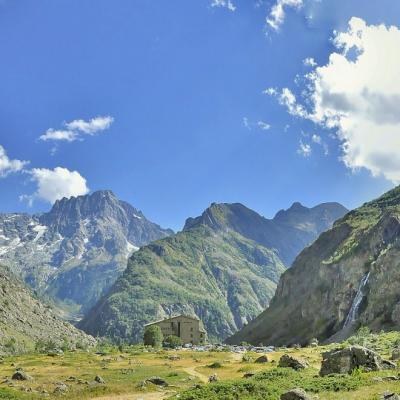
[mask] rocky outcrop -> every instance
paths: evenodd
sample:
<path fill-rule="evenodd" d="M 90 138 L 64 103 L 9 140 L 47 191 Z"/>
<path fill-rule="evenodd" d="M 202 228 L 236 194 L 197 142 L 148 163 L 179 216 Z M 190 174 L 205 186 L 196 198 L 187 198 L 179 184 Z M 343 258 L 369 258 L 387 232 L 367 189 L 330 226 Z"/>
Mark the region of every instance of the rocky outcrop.
<path fill-rule="evenodd" d="M 0 214 L 0 262 L 7 265 L 41 295 L 52 298 L 62 309 L 75 312 L 85 311 L 92 306 L 124 270 L 129 256 L 140 247 L 160 238 L 170 235 L 172 231 L 163 229 L 146 219 L 144 215 L 126 202 L 118 200 L 111 191 L 104 190 L 88 195 L 57 200 L 48 213 L 32 216 L 25 214 Z"/>
<path fill-rule="evenodd" d="M 333 374 L 350 374 L 355 368 L 361 368 L 365 371 L 377 371 L 385 369 L 395 369 L 396 365 L 389 362 L 390 361 L 383 360 L 379 354 L 367 348 L 359 346 L 352 346 L 342 349 L 334 349 L 322 354 L 323 358 L 321 366 L 320 375 L 323 376 Z"/>
<path fill-rule="evenodd" d="M 287 267 L 281 258 L 290 259 L 291 255 L 284 252 L 289 237 L 296 248 L 315 238 L 316 231 L 328 226 L 314 221 L 315 216 L 326 215 L 325 221 L 328 225 L 343 208 L 337 205 L 322 205 L 311 210 L 297 204 L 286 212 L 281 211 L 275 220 L 268 220 L 240 204 L 213 204 L 200 217 L 188 219 L 182 232 L 143 247 L 130 258 L 127 269 L 105 297 L 95 306 L 79 326 L 86 331 L 94 335 L 117 337 L 135 341 L 141 340 L 143 324 L 174 314 L 187 314 L 196 316 L 202 320 L 211 340 L 221 341 L 249 322 L 267 306 L 274 292 L 280 275 Z"/>
<path fill-rule="evenodd" d="M 280 399 L 283 400 L 309 400 L 311 399 L 303 389 L 296 388 L 298 389 L 293 389 L 281 395 Z"/>
<path fill-rule="evenodd" d="M 350 336 L 360 325 L 367 326 L 373 330 L 390 329 L 400 329 L 400 288 L 396 283 L 400 278 L 400 188 L 396 188 L 380 198 L 352 211 L 335 223 L 332 229 L 324 233 L 309 247 L 303 250 L 296 259 L 291 269 L 285 272 L 281 278 L 275 295 L 270 304 L 269 308 L 228 341 L 234 343 L 246 342 L 282 345 L 288 345 L 298 343 L 306 345 L 314 337 L 323 342 L 336 335 L 336 342 Z M 350 319 L 351 324 L 345 324 L 350 312 L 354 312 L 354 318 Z M 355 301 L 361 287 L 360 301 Z M 367 275 L 367 281 L 361 285 Z"/>

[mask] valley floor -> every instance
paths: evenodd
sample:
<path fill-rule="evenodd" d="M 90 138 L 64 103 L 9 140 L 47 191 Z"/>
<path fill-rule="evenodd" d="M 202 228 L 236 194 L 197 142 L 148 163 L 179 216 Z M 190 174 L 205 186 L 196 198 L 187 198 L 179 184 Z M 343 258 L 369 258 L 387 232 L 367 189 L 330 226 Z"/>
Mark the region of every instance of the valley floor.
<path fill-rule="evenodd" d="M 283 349 L 267 354 L 268 362 L 263 364 L 254 362 L 261 354 L 254 353 L 212 352 L 196 352 L 188 350 L 149 352 L 132 348 L 122 352 L 112 349 L 102 353 L 88 352 L 68 352 L 61 356 L 31 355 L 5 357 L 0 364 L 0 399 L 18 399 L 33 400 L 47 398 L 113 400 L 148 400 L 173 399 L 190 400 L 213 399 L 233 400 L 262 399 L 278 400 L 283 392 L 296 387 L 304 387 L 311 397 L 318 396 L 322 400 L 369 400 L 380 399 L 385 390 L 400 393 L 399 370 L 372 372 L 357 371 L 351 375 L 318 377 L 321 360 L 321 354 L 327 347 L 311 347 L 300 349 Z M 307 360 L 310 367 L 300 372 L 277 367 L 279 359 L 285 353 Z M 388 358 L 392 347 L 386 339 L 375 344 L 382 356 Z M 19 368 L 31 376 L 31 380 L 22 381 L 12 380 L 11 376 Z M 145 381 L 154 376 L 160 377 L 169 384 L 165 388 Z M 213 374 L 218 374 L 218 383 L 208 383 L 208 377 Z M 243 378 L 244 373 L 256 373 L 253 377 Z M 96 376 L 101 377 L 105 383 L 95 383 Z"/>

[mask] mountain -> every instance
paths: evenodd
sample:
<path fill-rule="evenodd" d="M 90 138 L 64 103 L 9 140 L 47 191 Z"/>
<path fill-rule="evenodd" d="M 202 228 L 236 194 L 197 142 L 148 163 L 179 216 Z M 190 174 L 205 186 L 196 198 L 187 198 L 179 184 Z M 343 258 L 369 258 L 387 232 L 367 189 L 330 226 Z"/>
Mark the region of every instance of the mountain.
<path fill-rule="evenodd" d="M 266 307 L 274 293 L 279 277 L 289 264 L 284 264 L 293 258 L 299 250 L 315 238 L 321 230 L 329 228 L 336 217 L 343 215 L 346 209 L 338 204 L 328 204 L 309 209 L 296 203 L 288 211 L 280 211 L 273 220 L 269 220 L 240 204 L 212 204 L 200 217 L 188 219 L 182 232 L 147 245 L 131 256 L 126 270 L 106 295 L 96 305 L 79 325 L 83 330 L 94 335 L 120 338 L 135 342 L 141 340 L 143 324 L 173 314 L 183 313 L 199 317 L 203 322 L 211 339 L 221 341 L 250 321 Z"/>
<path fill-rule="evenodd" d="M 97 191 L 90 195 L 62 199 L 56 202 L 50 211 L 39 215 L 17 214 L 0 214 L 0 263 L 7 265 L 42 295 L 46 295 L 55 300 L 63 309 L 74 312 L 85 311 L 98 300 L 105 290 L 109 288 L 126 267 L 127 260 L 132 252 L 154 240 L 170 235 L 172 231 L 163 229 L 146 219 L 142 213 L 127 203 L 117 199 L 111 191 Z"/>
<path fill-rule="evenodd" d="M 57 318 L 50 307 L 45 305 L 38 301 L 28 289 L 16 278 L 12 274 L 10 270 L 0 265 L 0 354 L 21 351 L 33 350 L 37 341 L 50 342 L 60 345 L 66 342 L 72 347 L 77 345 L 90 346 L 96 343 L 95 339 L 80 331 L 68 323 Z"/>
<path fill-rule="evenodd" d="M 285 345 L 297 343 L 304 344 L 314 337 L 322 341 L 339 341 L 349 336 L 360 326 L 366 326 L 376 331 L 383 329 L 400 329 L 400 288 L 398 284 L 400 277 L 400 187 L 397 187 L 376 200 L 363 205 L 335 223 L 332 229 L 324 233 L 298 256 L 291 269 L 282 275 L 275 295 L 268 309 L 229 340 L 232 344 L 244 341 L 280 345 Z"/>

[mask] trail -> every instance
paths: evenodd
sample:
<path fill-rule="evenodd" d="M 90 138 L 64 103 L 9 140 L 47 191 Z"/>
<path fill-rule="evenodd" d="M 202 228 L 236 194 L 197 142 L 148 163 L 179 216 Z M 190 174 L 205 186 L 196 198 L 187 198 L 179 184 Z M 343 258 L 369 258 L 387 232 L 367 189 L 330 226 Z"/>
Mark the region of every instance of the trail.
<path fill-rule="evenodd" d="M 194 367 L 184 367 L 183 370 L 190 375 L 199 378 L 199 380 L 203 383 L 207 383 L 208 381 L 208 377 L 201 373 L 197 371 L 196 372 L 196 367 L 192 366 Z"/>
<path fill-rule="evenodd" d="M 173 393 L 162 392 L 160 391 L 161 392 L 139 393 L 134 394 L 116 395 L 111 395 L 99 397 L 92 398 L 92 400 L 161 400 L 165 399 Z"/>

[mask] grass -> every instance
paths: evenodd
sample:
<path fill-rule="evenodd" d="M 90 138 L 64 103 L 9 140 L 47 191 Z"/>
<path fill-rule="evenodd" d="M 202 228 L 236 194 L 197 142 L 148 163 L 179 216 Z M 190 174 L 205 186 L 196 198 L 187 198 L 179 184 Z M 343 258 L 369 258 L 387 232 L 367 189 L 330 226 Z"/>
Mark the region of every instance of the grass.
<path fill-rule="evenodd" d="M 48 399 L 98 399 L 104 397 L 111 399 L 121 395 L 136 394 L 146 399 L 147 394 L 152 395 L 151 399 L 161 399 L 164 394 L 175 400 L 235 400 L 239 399 L 248 400 L 278 400 L 283 392 L 296 387 L 302 388 L 312 395 L 318 395 L 320 400 L 357 400 L 376 400 L 387 390 L 400 393 L 400 381 L 384 381 L 376 379 L 391 375 L 398 375 L 399 371 L 384 371 L 367 373 L 359 371 L 351 375 L 318 377 L 321 360 L 321 353 L 331 347 L 318 346 L 313 348 L 289 349 L 279 349 L 275 352 L 268 354 L 269 362 L 265 364 L 258 364 L 253 361 L 261 354 L 249 352 L 244 360 L 243 354 L 219 352 L 165 351 L 147 352 L 140 348 L 124 348 L 122 352 L 114 348 L 108 348 L 101 355 L 93 352 L 68 352 L 61 356 L 51 357 L 46 355 L 30 354 L 5 358 L 0 365 L 0 393 L 0 399 L 20 400 L 33 400 L 44 398 L 39 394 L 44 390 L 49 393 Z M 362 337 L 351 339 L 367 341 L 387 358 L 393 347 L 399 343 L 400 333 L 388 333 L 376 335 L 365 333 Z M 311 366 L 301 372 L 277 367 L 279 358 L 286 353 L 306 360 Z M 5 379 L 10 377 L 16 368 L 21 368 L 35 379 L 31 381 L 21 382 L 12 381 L 13 388 Z M 161 389 L 152 384 L 143 385 L 144 381 L 153 376 L 158 376 L 166 380 L 170 386 Z M 63 396 L 53 394 L 57 382 L 64 382 L 70 388 Z M 217 372 L 219 382 L 210 384 L 206 383 L 209 376 Z M 95 384 L 94 379 L 97 374 L 105 380 L 106 384 Z M 174 360 L 168 359 L 171 354 L 179 354 L 179 359 Z M 244 373 L 256 373 L 253 377 L 243 378 Z"/>

